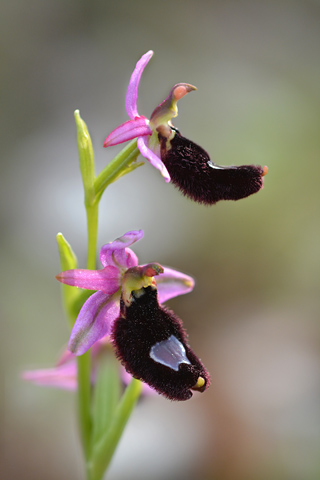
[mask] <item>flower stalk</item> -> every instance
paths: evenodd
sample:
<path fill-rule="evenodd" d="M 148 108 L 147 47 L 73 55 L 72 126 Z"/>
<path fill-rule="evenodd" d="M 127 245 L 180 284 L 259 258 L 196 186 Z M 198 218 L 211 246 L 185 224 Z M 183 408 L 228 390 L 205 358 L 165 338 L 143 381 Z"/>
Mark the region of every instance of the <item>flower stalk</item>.
<path fill-rule="evenodd" d="M 91 352 L 89 351 L 83 355 L 78 357 L 77 360 L 78 396 L 78 416 L 81 435 L 83 448 L 86 461 L 88 462 L 90 457 L 91 447 L 92 424 L 91 411 L 91 380 L 90 382 L 91 374 Z"/>
<path fill-rule="evenodd" d="M 101 172 L 95 179 L 94 184 L 94 188 L 96 197 L 100 198 L 106 187 L 119 178 L 129 172 L 142 165 L 143 165 L 143 162 L 136 162 L 137 158 L 141 153 L 137 147 L 137 141 L 133 140 L 124 148 L 114 158 Z"/>
<path fill-rule="evenodd" d="M 87 269 L 94 269 L 96 265 L 97 236 L 98 232 L 98 227 L 99 205 L 99 201 L 96 199 L 94 199 L 93 203 L 89 205 L 85 205 L 86 210 L 87 224 L 87 233 L 88 237 L 87 242 L 88 242 L 87 247 Z"/>
<path fill-rule="evenodd" d="M 88 480 L 97 480 L 101 478 L 110 462 L 123 431 L 141 391 L 141 386 L 139 381 L 134 380 L 126 390 L 119 404 L 119 375 L 112 364 L 101 366 L 95 389 L 93 399 L 91 388 L 91 353 L 89 349 L 84 354 L 77 357 L 77 378 L 78 416 L 82 442 L 86 463 L 86 467 Z M 84 188 L 84 199 L 87 221 L 87 269 L 95 269 L 96 265 L 97 236 L 98 230 L 99 202 L 104 191 L 108 185 L 140 165 L 136 161 L 139 154 L 135 140 L 124 148 L 97 177 L 95 176 L 94 153 L 91 139 L 87 126 L 80 116 L 80 111 L 76 110 L 74 114 L 77 130 L 77 139 L 80 169 Z M 64 303 L 71 328 L 78 314 L 81 303 L 80 299 L 87 300 L 88 295 L 67 285 L 63 285 L 63 293 Z M 57 238 L 62 270 L 76 269 L 77 261 L 71 247 L 60 233 Z"/>
<path fill-rule="evenodd" d="M 89 480 L 101 480 L 110 463 L 121 436 L 139 397 L 141 393 L 142 386 L 140 381 L 133 378 L 124 393 L 114 413 L 110 427 L 102 438 L 93 448 L 91 459 L 88 466 L 89 476 Z"/>

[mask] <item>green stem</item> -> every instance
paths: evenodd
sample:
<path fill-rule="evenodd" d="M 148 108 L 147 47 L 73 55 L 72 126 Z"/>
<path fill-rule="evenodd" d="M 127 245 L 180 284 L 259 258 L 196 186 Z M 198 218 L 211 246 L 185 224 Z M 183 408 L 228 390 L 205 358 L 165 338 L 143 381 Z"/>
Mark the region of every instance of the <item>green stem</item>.
<path fill-rule="evenodd" d="M 78 358 L 78 402 L 79 422 L 82 440 L 86 461 L 88 460 L 90 453 L 92 429 L 91 398 L 91 353 L 90 350 Z M 95 269 L 96 265 L 96 257 L 97 237 L 99 204 L 97 200 L 90 205 L 86 204 L 87 224 L 88 237 L 87 264 L 87 269 Z"/>
<path fill-rule="evenodd" d="M 88 460 L 90 453 L 90 446 L 92 426 L 91 411 L 91 384 L 90 380 L 91 366 L 90 350 L 81 356 L 77 357 L 78 373 L 78 415 L 83 447 L 86 460 Z"/>
<path fill-rule="evenodd" d="M 131 382 L 127 387 L 116 410 L 109 429 L 104 437 L 102 437 L 99 443 L 94 447 L 88 468 L 90 480 L 102 480 L 104 473 L 109 465 L 122 434 L 128 420 L 139 397 L 141 392 L 141 382 L 133 378 Z"/>
<path fill-rule="evenodd" d="M 96 257 L 97 243 L 98 223 L 99 201 L 95 200 L 92 204 L 88 205 L 86 204 L 87 223 L 88 235 L 88 240 L 87 261 L 87 268 L 94 270 L 96 267 Z"/>
<path fill-rule="evenodd" d="M 91 457 L 93 422 L 91 407 L 91 361 L 90 350 L 78 358 L 78 401 L 79 423 L 86 462 L 88 479 L 101 478 L 111 459 L 122 432 L 140 393 L 140 382 L 133 381 L 127 389 L 123 396 L 109 430 L 107 437 L 103 437 L 94 449 L 95 454 Z M 78 140 L 80 156 L 80 165 L 85 193 L 85 204 L 87 220 L 88 241 L 87 254 L 87 268 L 92 270 L 96 269 L 96 259 L 98 224 L 99 202 L 104 190 L 108 185 L 130 169 L 130 163 L 134 162 L 140 153 L 135 140 L 123 149 L 94 180 L 94 157 L 90 137 L 84 122 L 80 122 L 80 116 L 76 114 L 77 127 L 80 131 Z"/>
<path fill-rule="evenodd" d="M 140 153 L 137 147 L 137 140 L 135 139 L 129 143 L 126 147 L 122 149 L 119 153 L 100 173 L 95 179 L 94 186 L 97 197 L 100 197 L 103 192 L 107 186 L 115 180 L 126 168 L 129 163 L 135 160 Z"/>

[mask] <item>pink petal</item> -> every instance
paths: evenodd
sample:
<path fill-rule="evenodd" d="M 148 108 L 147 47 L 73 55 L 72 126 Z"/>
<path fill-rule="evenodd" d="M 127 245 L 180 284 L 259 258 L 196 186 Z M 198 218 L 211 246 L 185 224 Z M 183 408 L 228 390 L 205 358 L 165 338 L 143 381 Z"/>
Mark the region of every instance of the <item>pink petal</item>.
<path fill-rule="evenodd" d="M 58 367 L 67 363 L 74 361 L 75 357 L 73 353 L 72 353 L 66 348 L 61 355 L 58 360 L 56 367 Z"/>
<path fill-rule="evenodd" d="M 144 137 L 139 137 L 137 141 L 137 145 L 140 151 L 141 155 L 147 159 L 151 164 L 154 167 L 159 170 L 161 174 L 164 178 L 166 182 L 170 182 L 171 179 L 167 169 L 161 160 L 148 146 L 148 139 Z"/>
<path fill-rule="evenodd" d="M 150 50 L 140 58 L 136 65 L 131 77 L 127 91 L 126 98 L 126 110 L 129 118 L 133 119 L 138 116 L 137 106 L 138 90 L 140 79 L 143 71 L 146 66 L 153 55 L 153 51 Z"/>
<path fill-rule="evenodd" d="M 113 264 L 123 270 L 125 270 L 133 266 L 137 266 L 138 264 L 138 258 L 134 252 L 130 249 L 129 248 L 125 248 L 125 249 L 120 250 L 115 250 L 107 252 L 106 251 L 106 256 L 108 259 L 109 264 Z"/>
<path fill-rule="evenodd" d="M 119 316 L 119 296 L 109 296 L 99 291 L 95 293 L 86 301 L 81 309 L 77 319 L 72 330 L 68 346 L 69 350 L 76 355 L 81 355 L 87 351 L 93 344 L 106 335 L 110 334 L 113 321 Z"/>
<path fill-rule="evenodd" d="M 138 258 L 131 249 L 127 247 L 140 240 L 143 236 L 143 230 L 139 230 L 137 231 L 130 231 L 125 234 L 117 239 L 103 246 L 100 251 L 100 261 L 104 267 L 110 266 L 117 267 L 123 269 L 127 269 L 133 266 L 138 266 Z"/>
<path fill-rule="evenodd" d="M 93 358 L 97 356 L 105 345 L 110 343 L 110 340 L 108 335 L 107 335 L 94 344 L 92 348 L 91 353 Z M 58 360 L 56 367 L 58 367 L 67 363 L 71 362 L 75 362 L 75 355 L 66 348 L 61 355 Z"/>
<path fill-rule="evenodd" d="M 188 293 L 192 291 L 194 287 L 194 282 L 193 278 L 187 275 L 180 272 L 164 266 L 164 273 L 159 275 L 156 279 L 157 286 L 158 290 L 158 295 L 159 303 L 161 304 L 174 297 Z"/>
<path fill-rule="evenodd" d="M 106 147 L 119 144 L 124 142 L 141 136 L 152 135 L 152 130 L 149 126 L 146 118 L 141 116 L 142 117 L 137 117 L 122 124 L 116 128 L 109 134 L 104 143 L 103 146 Z"/>
<path fill-rule="evenodd" d="M 35 384 L 41 386 L 56 387 L 68 390 L 76 390 L 77 386 L 77 369 L 76 362 L 74 361 L 67 364 L 58 366 L 54 368 L 46 369 L 42 369 L 30 371 L 27 371 L 22 374 L 22 378 Z"/>
<path fill-rule="evenodd" d="M 114 266 L 107 266 L 101 270 L 95 270 L 77 269 L 65 271 L 56 276 L 57 280 L 68 285 L 91 290 L 99 290 L 107 294 L 113 294 L 120 288 L 120 278 L 121 274 L 118 268 Z"/>

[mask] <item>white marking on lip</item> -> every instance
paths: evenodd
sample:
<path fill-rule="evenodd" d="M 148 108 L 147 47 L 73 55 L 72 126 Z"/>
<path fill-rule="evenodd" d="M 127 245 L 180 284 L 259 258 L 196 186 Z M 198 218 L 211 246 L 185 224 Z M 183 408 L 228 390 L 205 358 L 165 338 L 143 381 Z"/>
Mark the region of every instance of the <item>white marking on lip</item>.
<path fill-rule="evenodd" d="M 180 363 L 192 364 L 187 357 L 185 349 L 182 343 L 172 334 L 168 339 L 157 343 L 151 347 L 149 356 L 156 362 L 166 366 L 178 372 Z"/>
<path fill-rule="evenodd" d="M 207 163 L 209 167 L 210 167 L 214 169 L 223 169 L 225 168 L 214 164 L 209 160 Z"/>

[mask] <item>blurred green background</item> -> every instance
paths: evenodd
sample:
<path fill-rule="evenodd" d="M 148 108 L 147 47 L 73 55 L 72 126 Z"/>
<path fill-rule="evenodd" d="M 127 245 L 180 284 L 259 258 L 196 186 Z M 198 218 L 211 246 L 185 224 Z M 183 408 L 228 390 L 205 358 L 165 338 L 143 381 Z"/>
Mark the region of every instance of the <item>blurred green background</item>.
<path fill-rule="evenodd" d="M 156 261 L 187 272 L 197 278 L 194 292 L 169 303 L 184 320 L 192 346 L 212 373 L 211 389 L 185 403 L 172 403 L 159 397 L 144 399 L 135 411 L 111 466 L 109 480 L 145 479 L 162 480 L 315 480 L 320 478 L 320 363 L 319 286 L 320 66 L 320 5 L 318 1 L 189 0 L 179 1 L 106 1 L 2 0 L 0 22 L 1 48 L 1 181 L 2 361 L 5 376 L 3 428 L 4 479 L 83 479 L 83 468 L 71 393 L 35 387 L 19 380 L 21 370 L 53 365 L 69 336 L 60 301 L 60 289 L 54 277 L 60 270 L 54 235 L 62 230 L 84 266 L 86 243 L 85 221 L 73 113 L 78 107 L 92 134 L 98 172 L 112 159 L 118 147 L 102 148 L 103 140 L 114 127 L 127 119 L 124 102 L 127 85 L 137 59 L 150 48 L 156 52 L 143 75 L 139 94 L 139 112 L 148 116 L 176 82 L 196 84 L 198 91 L 181 100 L 175 124 L 183 135 L 204 147 L 218 165 L 258 163 L 269 167 L 263 191 L 247 199 L 204 208 L 184 198 L 148 164 L 112 185 L 103 197 L 100 214 L 99 246 L 132 229 L 143 229 L 146 237 L 134 247 L 142 262 Z"/>

